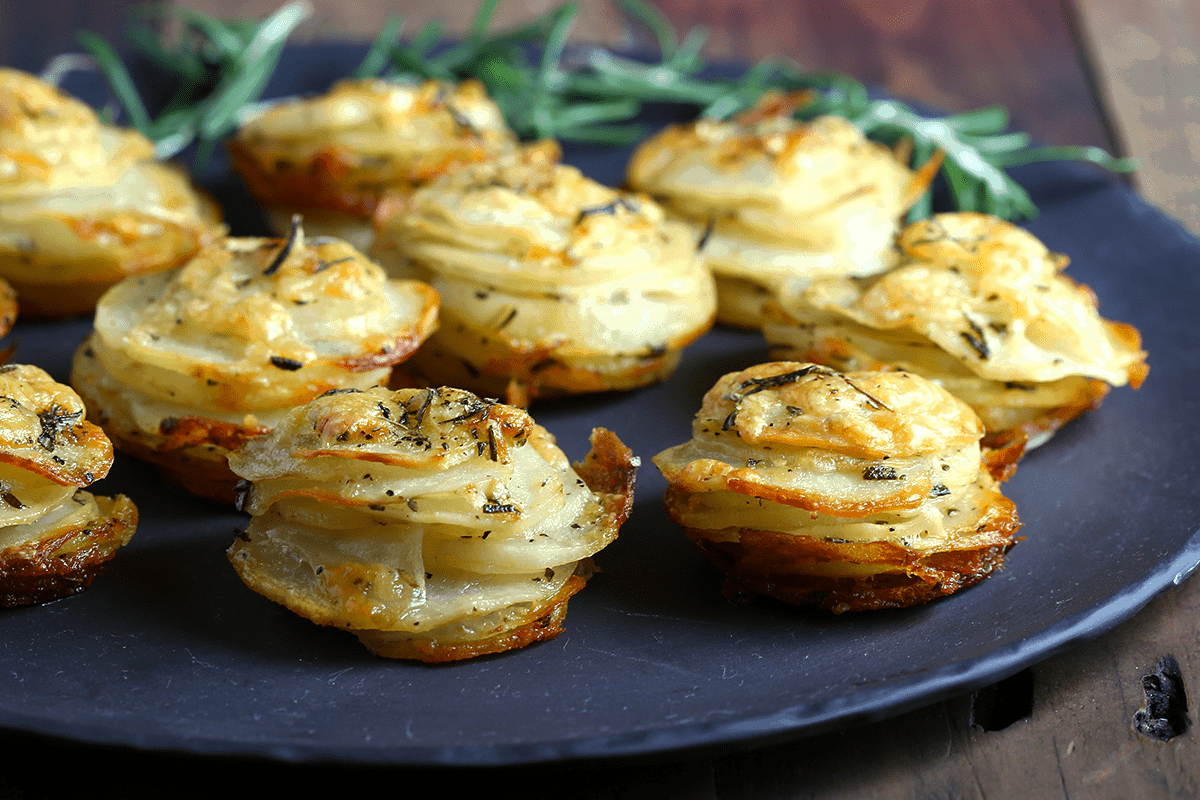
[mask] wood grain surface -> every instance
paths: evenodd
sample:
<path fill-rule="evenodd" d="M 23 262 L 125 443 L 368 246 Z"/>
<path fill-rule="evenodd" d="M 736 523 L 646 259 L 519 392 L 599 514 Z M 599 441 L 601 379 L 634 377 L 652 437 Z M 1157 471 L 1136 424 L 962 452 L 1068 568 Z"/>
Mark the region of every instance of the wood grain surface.
<path fill-rule="evenodd" d="M 249 763 L 215 765 L 205 760 L 76 746 L 15 733 L 0 734 L 11 763 L 49 756 L 104 775 L 123 775 L 119 797 L 158 797 L 161 787 L 129 777 L 164 766 L 173 772 L 180 796 L 211 796 L 233 781 L 266 780 L 278 791 L 336 791 L 383 781 L 406 790 L 435 789 L 449 797 L 511 789 L 583 798 L 960 798 L 1200 798 L 1200 753 L 1194 728 L 1163 743 L 1136 730 L 1134 716 L 1147 702 L 1142 680 L 1167 656 L 1175 657 L 1187 689 L 1200 692 L 1200 581 L 1190 580 L 1157 598 L 1132 620 L 1105 636 L 1037 665 L 993 692 L 955 698 L 884 722 L 747 751 L 683 754 L 647 763 L 605 762 L 518 769 L 460 770 L 376 770 Z M 903 96 L 955 110 L 1000 103 L 1012 108 L 1015 125 L 1049 144 L 1094 144 L 1139 157 L 1138 185 L 1146 197 L 1200 233 L 1200 203 L 1194 190 L 1200 173 L 1200 0 L 1107 0 L 992 2 L 985 0 L 831 0 L 820 2 L 658 0 L 657 4 L 681 30 L 700 24 L 712 29 L 711 58 L 751 61 L 773 53 L 790 57 L 811 68 L 845 71 Z M 389 10 L 404 16 L 409 34 L 432 18 L 446 20 L 448 36 L 464 30 L 475 11 L 474 2 L 321 0 L 302 36 L 365 39 L 377 32 Z M 606 0 L 583 0 L 577 32 L 585 40 L 619 47 L 647 46 L 649 41 Z M 5 32 L 51 20 L 55 3 L 27 4 L 4 0 L 0 10 L 0 60 L 11 59 L 15 49 Z M 276 8 L 279 0 L 181 0 L 187 5 L 220 14 L 260 15 Z M 7 769 L 0 777 L 0 798 L 57 796 L 42 784 Z M 511 0 L 500 5 L 496 25 L 509 26 L 545 11 L 545 0 Z M 61 3 L 71 9 L 60 26 L 111 27 L 111 19 L 81 3 Z M 61 47 L 61 31 L 44 33 L 47 47 Z"/>
<path fill-rule="evenodd" d="M 1145 197 L 1182 222 L 1192 232 L 1200 235 L 1200 197 L 1195 189 L 1200 178 L 1200 3 L 1195 0 L 1157 0 L 1151 3 L 1126 0 L 1077 0 L 1076 12 L 1103 99 L 1116 120 L 1129 154 L 1140 161 L 1136 184 Z"/>

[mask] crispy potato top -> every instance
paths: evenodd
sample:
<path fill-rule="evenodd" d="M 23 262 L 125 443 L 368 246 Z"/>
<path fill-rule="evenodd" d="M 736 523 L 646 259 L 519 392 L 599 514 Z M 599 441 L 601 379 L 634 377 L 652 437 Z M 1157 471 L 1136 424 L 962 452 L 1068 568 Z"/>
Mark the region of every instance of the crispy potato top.
<path fill-rule="evenodd" d="M 40 368 L 26 365 L 0 366 L 0 463 L 33 473 L 60 486 L 81 487 L 106 476 L 113 459 L 113 446 L 100 428 L 84 419 L 84 406 L 78 395 L 69 387 L 56 382 Z M 7 486 L 3 491 L 18 494 L 13 486 Z"/>
<path fill-rule="evenodd" d="M 819 448 L 861 458 L 904 457 L 935 453 L 979 440 L 983 428 L 969 407 L 936 385 L 902 372 L 840 373 L 821 366 L 796 362 L 773 362 L 723 376 L 707 394 L 694 424 L 697 434 L 721 430 L 753 444 Z"/>
<path fill-rule="evenodd" d="M 325 456 L 378 462 L 422 469 L 444 469 L 469 460 L 509 465 L 513 449 L 529 444 L 563 466 L 566 458 L 553 446 L 553 438 L 522 409 L 478 397 L 469 392 L 455 388 L 401 389 L 394 392 L 377 387 L 365 391 L 351 390 L 329 392 L 290 414 L 269 436 L 252 440 L 230 460 L 236 472 L 249 480 L 258 480 L 280 474 L 284 464 Z"/>
<path fill-rule="evenodd" d="M 984 378 L 1005 381 L 1052 381 L 1077 374 L 1103 380 L 1113 385 L 1140 384 L 1147 370 L 1136 329 L 1101 319 L 1093 293 L 1059 273 L 1068 264 L 1065 256 L 1050 252 L 1036 237 L 997 217 L 978 213 L 958 212 L 939 215 L 908 226 L 898 238 L 903 260 L 894 268 L 878 277 L 861 279 L 821 278 L 810 286 L 802 302 L 845 316 L 869 328 L 888 330 L 907 329 L 922 334 Z"/>
<path fill-rule="evenodd" d="M 821 366 L 798 362 L 773 362 L 726 375 L 707 393 L 694 422 L 692 439 L 656 455 L 653 460 L 676 491 L 702 494 L 728 492 L 843 518 L 857 519 L 887 511 L 920 509 L 933 499 L 949 497 L 972 485 L 980 475 L 982 424 L 969 407 L 932 382 L 904 372 L 862 372 L 842 374 Z"/>
<path fill-rule="evenodd" d="M 879 192 L 878 201 L 899 213 L 902 198 L 913 176 L 886 147 L 867 140 L 857 128 L 841 117 L 824 116 L 806 123 L 793 119 L 791 112 L 806 96 L 768 93 L 756 107 L 728 121 L 701 120 L 667 128 L 641 145 L 629 164 L 628 181 L 632 187 L 679 202 L 681 210 L 722 212 L 730 208 L 744 206 L 762 213 L 801 217 L 819 213 L 866 192 Z"/>
<path fill-rule="evenodd" d="M 329 389 L 347 385 L 341 374 L 387 368 L 409 355 L 431 331 L 436 321 L 437 295 L 426 285 L 416 281 L 388 280 L 381 268 L 343 241 L 323 238 L 307 241 L 298 222 L 289 239 L 230 238 L 204 248 L 180 270 L 129 279 L 112 288 L 101 300 L 96 315 L 95 353 L 111 374 L 149 394 L 169 400 L 233 409 L 289 407 Z"/>
<path fill-rule="evenodd" d="M 557 145 L 541 143 L 524 148 L 518 155 L 467 167 L 406 195 L 385 200 L 380 211 L 380 229 L 373 251 L 389 268 L 431 282 L 442 296 L 445 309 L 465 322 L 470 330 L 485 330 L 523 353 L 541 349 L 582 357 L 646 351 L 647 347 L 678 347 L 710 326 L 716 304 L 713 280 L 697 250 L 697 236 L 686 225 L 665 219 L 661 208 L 649 198 L 610 189 L 557 162 Z M 454 337 L 457 331 L 448 324 L 441 337 Z"/>
<path fill-rule="evenodd" d="M 404 84 L 375 79 L 339 81 L 326 95 L 280 102 L 242 127 L 233 146 L 235 155 L 252 159 L 256 170 L 265 174 L 314 169 L 326 173 L 324 177 L 347 188 L 405 186 L 423 183 L 457 165 L 478 161 L 515 146 L 515 135 L 507 128 L 500 109 L 488 98 L 481 82 L 468 80 L 456 86 L 432 80 L 421 84 Z M 280 201 L 295 203 L 303 198 L 279 197 Z M 269 192 L 269 185 L 256 188 Z"/>
<path fill-rule="evenodd" d="M 127 275 L 172 268 L 223 233 L 218 205 L 193 187 L 181 168 L 155 160 L 155 146 L 139 132 L 103 124 L 89 107 L 38 78 L 15 70 L 0 69 L 0 273 L 20 291 L 23 311 L 30 316 L 64 316 L 89 311 L 103 289 Z"/>
<path fill-rule="evenodd" d="M 0 68 L 0 198 L 81 185 L 104 185 L 113 182 L 136 161 L 154 158 L 154 146 L 140 133 L 103 124 L 91 108 L 37 77 L 14 69 Z"/>

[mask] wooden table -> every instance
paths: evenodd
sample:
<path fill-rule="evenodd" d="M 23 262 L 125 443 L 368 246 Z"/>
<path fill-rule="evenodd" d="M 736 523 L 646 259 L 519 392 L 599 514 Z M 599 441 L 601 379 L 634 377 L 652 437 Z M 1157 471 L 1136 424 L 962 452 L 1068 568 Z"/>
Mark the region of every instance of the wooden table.
<path fill-rule="evenodd" d="M 1014 797 L 1163 798 L 1200 796 L 1200 754 L 1194 729 L 1163 743 L 1137 732 L 1133 719 L 1146 700 L 1142 679 L 1167 655 L 1176 658 L 1185 684 L 1194 691 L 1200 659 L 1200 582 L 1193 580 L 1169 590 L 1118 629 L 979 693 L 956 698 L 879 723 L 749 751 L 695 754 L 642 763 L 610 763 L 482 770 L 392 770 L 227 762 L 81 746 L 19 734 L 0 734 L 8 764 L 55 762 L 108 785 L 131 797 L 163 795 L 156 767 L 171 769 L 170 793 L 208 795 L 253 779 L 266 780 L 272 791 L 355 791 L 378 783 L 403 792 L 432 787 L 449 796 L 501 788 L 571 797 L 821 798 L 898 797 L 979 798 Z M 836 0 L 787 6 L 767 0 L 724 2 L 658 0 L 679 29 L 702 23 L 713 29 L 712 56 L 746 61 L 778 51 L 808 66 L 849 72 L 898 94 L 959 110 L 999 102 L 1014 110 L 1014 124 L 1047 143 L 1092 144 L 1142 160 L 1133 182 L 1148 199 L 1200 234 L 1200 203 L 1194 189 L 1200 170 L 1200 105 L 1194 100 L 1200 61 L 1200 1 L 1147 3 L 1116 0 L 993 3 L 986 0 Z M 69 31 L 80 26 L 116 33 L 124 3 L 1 1 L 0 62 L 37 70 L 40 64 L 19 62 L 70 48 Z M 388 4 L 318 2 L 318 20 L 309 30 L 363 39 L 378 30 Z M 608 2 L 584 2 L 583 15 L 590 39 L 627 46 L 640 40 Z M 36 774 L 8 768 L 0 776 L 0 798 L 56 796 L 62 786 L 53 772 Z M 412 32 L 426 19 L 449 14 L 449 33 L 464 29 L 475 5 L 422 1 L 402 4 Z M 276 1 L 190 0 L 186 4 L 219 12 L 266 13 Z M 544 7 L 540 2 L 502 4 L 498 25 L 514 21 Z"/>

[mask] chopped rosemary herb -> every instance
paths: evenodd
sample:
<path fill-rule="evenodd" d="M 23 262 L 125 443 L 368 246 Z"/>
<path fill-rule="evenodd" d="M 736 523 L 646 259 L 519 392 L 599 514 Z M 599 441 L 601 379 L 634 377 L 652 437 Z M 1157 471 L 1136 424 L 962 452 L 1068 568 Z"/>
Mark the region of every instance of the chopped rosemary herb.
<path fill-rule="evenodd" d="M 894 480 L 903 478 L 899 475 L 894 468 L 880 465 L 872 464 L 863 469 L 862 478 L 865 480 Z"/>
<path fill-rule="evenodd" d="M 289 358 L 281 356 L 270 356 L 270 363 L 277 368 L 287 371 L 295 371 L 300 369 L 304 366 L 302 362 Z"/>
<path fill-rule="evenodd" d="M 268 277 L 274 274 L 282 265 L 287 259 L 291 253 L 302 231 L 301 218 L 300 214 L 294 214 L 291 221 L 291 227 L 289 235 L 282 245 L 280 249 L 267 268 L 263 271 L 262 275 Z"/>

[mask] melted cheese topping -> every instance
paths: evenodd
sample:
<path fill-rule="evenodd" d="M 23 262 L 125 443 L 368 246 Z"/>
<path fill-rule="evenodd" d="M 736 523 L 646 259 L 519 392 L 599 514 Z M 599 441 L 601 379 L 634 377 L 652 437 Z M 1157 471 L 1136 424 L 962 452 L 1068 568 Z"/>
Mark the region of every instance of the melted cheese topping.
<path fill-rule="evenodd" d="M 83 402 L 70 388 L 57 383 L 40 368 L 24 365 L 0 366 L 0 552 L 0 593 L 9 591 L 6 571 L 11 561 L 21 563 L 19 570 L 29 570 L 31 558 L 39 569 L 51 572 L 70 568 L 37 553 L 43 546 L 72 548 L 72 537 L 90 538 L 92 528 L 108 524 L 107 511 L 101 510 L 92 495 L 78 489 L 106 476 L 113 460 L 113 447 L 100 428 L 85 420 Z M 18 580 L 32 573 L 17 572 Z"/>
<path fill-rule="evenodd" d="M 385 381 L 390 366 L 405 357 L 429 334 L 436 317 L 436 296 L 427 286 L 414 281 L 388 281 L 382 270 L 344 242 L 333 240 L 306 241 L 299 227 L 289 242 L 267 239 L 230 239 L 207 248 L 180 270 L 127 280 L 108 292 L 98 308 L 90 351 L 103 375 L 96 380 L 120 382 L 128 392 L 146 398 L 139 406 L 156 414 L 185 407 L 195 414 L 225 420 L 249 413 L 269 416 L 335 387 L 368 386 Z"/>
<path fill-rule="evenodd" d="M 78 487 L 85 486 L 106 475 L 112 462 L 112 445 L 99 428 L 84 419 L 84 407 L 80 398 L 71 388 L 56 382 L 40 368 L 24 365 L 0 366 L 0 487 L 5 492 L 0 497 L 0 521 L 24 521 L 37 515 Z"/>
<path fill-rule="evenodd" d="M 292 207 L 341 210 L 369 216 L 384 189 L 412 188 L 461 165 L 488 159 L 515 146 L 515 136 L 507 129 L 501 110 L 488 98 L 480 82 L 470 81 L 454 86 L 431 80 L 420 85 L 399 84 L 377 79 L 342 81 L 324 95 L 279 103 L 242 127 L 232 147 L 236 165 L 260 201 Z M 295 192 L 301 186 L 313 191 Z"/>
<path fill-rule="evenodd" d="M 235 472 L 252 482 L 244 506 L 255 517 L 245 537 L 234 544 L 229 557 L 251 587 L 320 623 L 356 629 L 426 633 L 448 625 L 461 632 L 513 606 L 548 602 L 574 573 L 577 561 L 597 552 L 615 538 L 619 523 L 600 497 L 585 486 L 547 432 L 522 411 L 449 388 L 391 392 L 378 389 L 324 395 L 290 414 L 270 435 L 251 440 L 229 460 Z M 477 635 L 496 633 L 493 625 Z"/>
<path fill-rule="evenodd" d="M 16 280 L 36 283 L 86 281 L 111 283 L 125 274 L 169 267 L 220 233 L 219 215 L 214 205 L 195 191 L 180 170 L 153 161 L 153 144 L 139 133 L 102 124 L 90 108 L 37 78 L 14 70 L 0 69 L 0 272 Z"/>
<path fill-rule="evenodd" d="M 676 350 L 709 328 L 715 305 L 713 283 L 696 252 L 696 238 L 685 226 L 665 220 L 661 209 L 646 197 L 623 194 L 588 179 L 574 168 L 557 164 L 543 146 L 532 146 L 517 158 L 465 168 L 417 191 L 384 214 L 375 252 L 389 268 L 427 279 L 441 294 L 447 321 L 435 342 L 482 373 L 520 375 L 522 358 L 529 354 L 587 368 L 615 371 L 629 368 L 624 362 Z"/>
<path fill-rule="evenodd" d="M 891 245 L 901 216 L 913 199 L 916 177 L 885 148 L 866 139 L 852 124 L 838 117 L 821 117 L 804 124 L 791 118 L 798 98 L 769 93 L 757 107 L 730 121 L 703 120 L 687 125 L 671 127 L 644 143 L 633 156 L 628 173 L 629 186 L 657 197 L 671 214 L 688 221 L 699 231 L 711 222 L 714 226 L 705 250 L 721 291 L 721 320 L 757 325 L 758 319 L 729 317 L 729 307 L 755 286 L 776 294 L 790 284 L 823 274 L 868 275 L 885 269 L 895 259 Z M 742 313 L 757 317 L 758 311 L 750 306 Z"/>
<path fill-rule="evenodd" d="M 731 492 L 835 517 L 858 519 L 883 511 L 920 509 L 933 498 L 954 497 L 975 482 L 980 469 L 981 424 L 967 406 L 933 384 L 903 372 L 842 374 L 811 364 L 778 361 L 724 376 L 707 394 L 693 425 L 693 440 L 662 452 L 653 460 L 671 484 L 683 493 Z"/>
<path fill-rule="evenodd" d="M 82 185 L 103 185 L 115 182 L 134 162 L 154 157 L 153 144 L 138 132 L 102 124 L 91 108 L 35 76 L 9 68 L 0 68 L 0 198 L 10 200 L 29 191 L 44 191 Z"/>
<path fill-rule="evenodd" d="M 1046 410 L 1087 395 L 1086 379 L 1097 379 L 1116 386 L 1140 382 L 1147 372 L 1137 333 L 1132 328 L 1100 318 L 1093 293 L 1060 274 L 1067 260 L 1047 250 L 1034 236 L 1002 220 L 982 214 L 942 214 L 907 227 L 899 240 L 904 260 L 882 276 L 857 280 L 828 278 L 814 281 L 803 297 L 788 301 L 765 330 L 768 340 L 784 353 L 806 354 L 837 366 L 873 369 L 889 366 L 914 371 L 940 383 L 976 408 L 992 430 L 1012 415 L 1004 409 Z"/>

